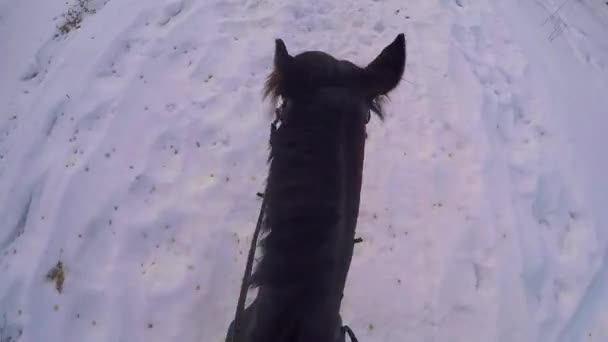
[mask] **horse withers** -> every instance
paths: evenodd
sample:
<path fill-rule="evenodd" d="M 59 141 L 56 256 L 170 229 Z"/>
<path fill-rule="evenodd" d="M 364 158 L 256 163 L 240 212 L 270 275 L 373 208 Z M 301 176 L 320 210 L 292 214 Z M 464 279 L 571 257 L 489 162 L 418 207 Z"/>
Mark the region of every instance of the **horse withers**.
<path fill-rule="evenodd" d="M 274 68 L 265 85 L 265 96 L 270 96 L 274 103 L 281 97 L 283 104 L 280 113 L 280 126 L 271 132 L 270 143 L 269 171 L 262 210 L 261 228 L 265 235 L 261 242 L 263 256 L 246 286 L 257 287 L 259 292 L 252 304 L 231 323 L 226 338 L 226 342 L 339 342 L 345 339 L 340 314 L 343 292 L 353 253 L 356 226 L 359 209 L 366 135 L 366 124 L 372 111 L 382 120 L 382 99 L 399 84 L 404 71 L 406 58 L 405 36 L 400 33 L 368 66 L 361 68 L 346 60 L 339 60 L 324 52 L 309 51 L 293 56 L 289 54 L 283 41 L 279 39 L 275 41 Z"/>

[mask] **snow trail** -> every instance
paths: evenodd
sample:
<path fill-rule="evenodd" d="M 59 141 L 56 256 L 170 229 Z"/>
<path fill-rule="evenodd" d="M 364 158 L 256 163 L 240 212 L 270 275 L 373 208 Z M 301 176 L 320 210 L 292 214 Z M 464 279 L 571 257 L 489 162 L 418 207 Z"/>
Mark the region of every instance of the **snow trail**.
<path fill-rule="evenodd" d="M 562 2 L 553 0 L 504 2 L 456 0 L 405 2 L 395 1 L 215 0 L 87 1 L 93 11 L 85 14 L 79 28 L 55 37 L 62 15 L 79 3 L 0 0 L 0 39 L 7 53 L 0 63 L 0 253 L 0 339 L 9 336 L 15 341 L 222 341 L 234 311 L 247 250 L 260 204 L 255 194 L 264 187 L 270 107 L 261 100 L 261 87 L 272 65 L 274 38 L 283 38 L 291 53 L 318 49 L 365 66 L 398 32 L 406 33 L 408 55 L 405 78 L 386 106 L 387 120 L 370 122 L 358 232 L 364 242 L 356 245 L 341 316 L 364 341 L 536 341 L 540 342 L 607 341 L 608 259 L 607 241 L 608 157 L 604 152 L 608 82 L 608 5 L 592 0 Z M 65 284 L 61 294 L 45 276 L 60 259 L 65 264 Z"/>

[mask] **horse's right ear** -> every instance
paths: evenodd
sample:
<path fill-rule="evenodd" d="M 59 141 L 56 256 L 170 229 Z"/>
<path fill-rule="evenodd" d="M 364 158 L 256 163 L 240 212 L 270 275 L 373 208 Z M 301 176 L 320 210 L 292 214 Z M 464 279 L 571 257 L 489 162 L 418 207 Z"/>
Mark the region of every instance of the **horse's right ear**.
<path fill-rule="evenodd" d="M 284 43 L 282 39 L 275 39 L 275 47 L 274 64 L 276 71 L 281 72 L 285 72 L 291 62 L 294 57 L 290 56 Z"/>
<path fill-rule="evenodd" d="M 406 44 L 404 34 L 400 33 L 392 43 L 385 47 L 379 55 L 364 69 L 366 87 L 370 96 L 375 97 L 385 95 L 398 85 L 404 72 L 406 59 Z"/>

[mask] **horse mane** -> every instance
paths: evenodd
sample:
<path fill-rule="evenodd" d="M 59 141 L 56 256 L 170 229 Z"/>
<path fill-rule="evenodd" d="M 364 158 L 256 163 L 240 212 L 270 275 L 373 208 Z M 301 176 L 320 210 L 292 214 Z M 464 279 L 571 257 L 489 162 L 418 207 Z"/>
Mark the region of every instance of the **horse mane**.
<path fill-rule="evenodd" d="M 282 80 L 281 82 L 282 76 L 280 70 L 274 69 L 269 75 L 266 80 L 264 85 L 263 94 L 263 99 L 270 97 L 272 101 L 276 101 L 279 96 L 283 93 L 283 89 L 281 88 Z"/>
<path fill-rule="evenodd" d="M 332 135 L 332 127 L 338 127 L 337 119 L 331 115 L 320 115 L 325 113 L 308 113 L 312 118 L 305 118 L 308 124 L 292 126 L 284 123 L 271 137 L 269 158 L 270 170 L 265 195 L 267 203 L 261 231 L 267 234 L 261 240 L 263 255 L 252 277 L 252 286 L 256 287 L 270 283 L 286 288 L 319 289 L 328 284 L 327 277 L 331 275 L 334 266 L 331 248 L 336 237 L 336 229 L 327 228 L 338 223 L 340 212 L 340 202 L 335 190 L 339 183 L 338 172 L 329 172 L 333 177 L 326 177 L 319 183 L 319 177 L 310 175 L 329 174 L 323 170 L 336 154 L 337 145 L 329 142 L 339 138 Z M 298 197 L 288 197 L 286 193 L 298 192 Z M 294 115 L 295 110 L 284 114 Z M 296 295 L 299 291 L 290 291 Z"/>

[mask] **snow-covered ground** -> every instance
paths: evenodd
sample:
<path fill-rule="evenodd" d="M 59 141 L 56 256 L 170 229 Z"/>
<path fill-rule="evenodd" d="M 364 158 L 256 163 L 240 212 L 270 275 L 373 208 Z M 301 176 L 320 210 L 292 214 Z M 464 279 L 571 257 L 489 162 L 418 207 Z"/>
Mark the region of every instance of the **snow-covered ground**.
<path fill-rule="evenodd" d="M 343 304 L 343 318 L 365 342 L 403 341 L 522 342 L 608 341 L 608 185 L 608 5 L 602 0 L 432 0 L 426 1 L 240 0 L 162 0 L 128 1 L 0 0 L 0 342 L 160 341 L 221 342 L 233 316 L 246 254 L 260 205 L 255 193 L 264 189 L 270 105 L 261 101 L 261 88 L 271 66 L 275 37 L 283 38 L 292 54 L 313 48 L 365 65 L 401 31 L 407 35 L 408 55 L 405 79 L 387 104 L 388 120 L 370 123 L 358 235 L 365 241 L 357 245 Z M 46 275 L 61 260 L 65 276 L 61 294 Z M 62 26 L 67 17 L 81 19 L 80 28 Z"/>

